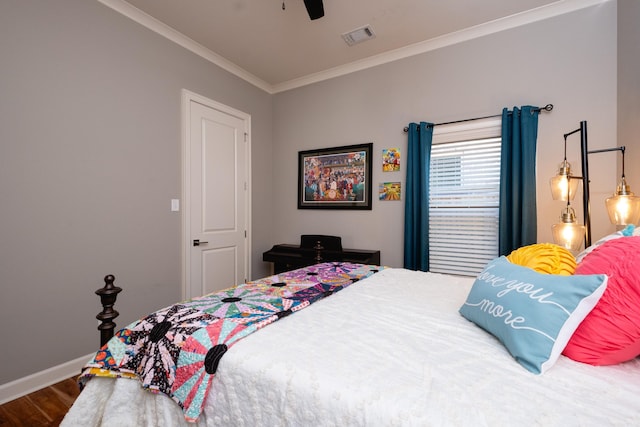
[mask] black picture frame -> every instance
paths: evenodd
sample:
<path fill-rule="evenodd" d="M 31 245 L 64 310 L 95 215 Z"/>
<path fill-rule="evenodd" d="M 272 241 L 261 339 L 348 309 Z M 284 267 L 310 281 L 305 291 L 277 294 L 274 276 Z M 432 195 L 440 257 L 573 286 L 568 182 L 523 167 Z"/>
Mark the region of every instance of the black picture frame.
<path fill-rule="evenodd" d="M 299 151 L 298 166 L 298 209 L 329 209 L 372 210 L 372 155 L 373 143 L 360 144 L 303 151 Z"/>

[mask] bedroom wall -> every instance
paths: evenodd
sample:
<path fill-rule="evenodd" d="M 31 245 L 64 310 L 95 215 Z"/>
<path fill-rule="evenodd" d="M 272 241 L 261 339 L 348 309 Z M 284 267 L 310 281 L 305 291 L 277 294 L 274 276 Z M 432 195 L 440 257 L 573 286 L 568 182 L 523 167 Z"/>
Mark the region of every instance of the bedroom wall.
<path fill-rule="evenodd" d="M 618 145 L 627 147 L 625 154 L 625 174 L 631 189 L 636 195 L 640 195 L 640 150 L 640 42 L 640 28 L 638 24 L 640 20 L 640 3 L 636 0 L 618 0 Z"/>
<path fill-rule="evenodd" d="M 274 205 L 280 209 L 274 224 L 275 242 L 296 242 L 302 233 L 342 235 L 344 247 L 382 250 L 382 264 L 402 267 L 403 202 L 381 202 L 374 199 L 372 211 L 320 211 L 296 209 L 297 151 L 302 150 L 374 141 L 373 188 L 386 181 L 404 181 L 405 169 L 398 173 L 382 173 L 380 164 L 382 148 L 399 147 L 406 156 L 406 136 L 402 130 L 409 122 L 425 120 L 436 123 L 500 113 L 503 107 L 554 104 L 554 112 L 541 114 L 539 121 L 538 148 L 538 242 L 552 241 L 550 227 L 559 217 L 563 204 L 552 200 L 548 184 L 563 156 L 563 134 L 578 128 L 581 120 L 588 120 L 589 149 L 616 147 L 616 2 L 608 2 L 601 5 L 436 50 L 424 54 L 275 95 L 274 107 L 274 158 L 278 159 L 274 171 Z M 607 171 L 615 168 L 615 156 L 598 158 L 591 168 L 593 237 L 600 237 L 614 230 L 606 216 L 604 200 L 616 186 L 616 177 Z M 569 143 L 569 161 L 579 167 L 579 136 Z"/>
<path fill-rule="evenodd" d="M 630 0 L 620 0 L 621 57 L 630 52 L 635 59 L 616 58 L 616 1 L 273 96 L 267 94 L 96 2 L 61 0 L 53 3 L 10 0 L 0 4 L 0 94 L 0 193 L 2 197 L 0 229 L 0 338 L 4 344 L 0 357 L 0 385 L 92 352 L 97 344 L 97 321 L 90 321 L 101 308 L 93 291 L 102 285 L 102 276 L 112 272 L 125 290 L 117 307 L 119 327 L 150 311 L 180 298 L 180 216 L 169 211 L 169 200 L 180 196 L 180 89 L 185 88 L 251 114 L 253 128 L 252 277 L 265 276 L 269 265 L 261 261 L 261 253 L 277 242 L 296 242 L 302 233 L 342 234 L 345 247 L 381 249 L 383 264 L 401 266 L 403 202 L 378 202 L 370 212 L 297 211 L 296 206 L 297 150 L 373 141 L 376 166 L 380 164 L 381 148 L 400 147 L 406 155 L 406 136 L 401 130 L 409 121 L 446 121 L 497 113 L 505 106 L 554 103 L 554 111 L 540 116 L 538 177 L 539 241 L 551 240 L 550 229 L 562 206 L 550 200 L 546 184 L 562 157 L 562 134 L 579 126 L 579 120 L 589 120 L 590 148 L 616 146 L 616 107 L 637 107 L 638 45 L 638 5 Z M 603 157 L 592 171 L 592 195 L 603 200 L 614 189 L 616 178 L 607 173 L 616 163 Z M 623 120 L 617 120 L 628 148 L 635 139 L 637 116 Z M 604 209 L 594 208 L 594 237 L 611 231 Z M 404 168 L 399 174 L 386 174 L 374 169 L 374 192 L 380 181 L 404 181 Z M 640 192 L 639 176 L 628 167 L 627 174 L 636 193 Z M 640 150 L 628 152 L 629 165 L 639 162 Z M 577 142 L 573 142 L 568 160 L 577 162 Z M 628 83 L 635 90 L 625 102 L 621 98 Z M 615 68 L 632 66 L 626 74 Z M 620 101 L 616 105 L 616 78 Z"/>
<path fill-rule="evenodd" d="M 0 343 L 0 385 L 91 353 L 98 347 L 97 320 L 92 320 L 101 309 L 95 291 L 106 274 L 116 274 L 116 284 L 124 289 L 116 308 L 121 316 L 116 320 L 120 328 L 144 314 L 181 299 L 180 213 L 170 213 L 170 199 L 181 196 L 181 89 L 185 88 L 252 115 L 253 206 L 261 206 L 261 215 L 253 215 L 253 249 L 262 253 L 273 240 L 271 233 L 270 160 L 272 128 L 272 96 L 241 80 L 97 2 L 81 0 L 34 1 L 8 0 L 0 4 L 0 191 L 1 209 L 0 234 Z M 255 273 L 263 275 L 264 264 L 259 258 L 254 259 Z"/>

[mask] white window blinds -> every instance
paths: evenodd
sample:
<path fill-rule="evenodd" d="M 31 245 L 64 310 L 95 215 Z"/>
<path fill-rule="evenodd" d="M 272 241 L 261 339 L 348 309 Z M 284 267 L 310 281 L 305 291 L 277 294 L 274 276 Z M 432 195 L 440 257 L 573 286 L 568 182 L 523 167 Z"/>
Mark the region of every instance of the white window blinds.
<path fill-rule="evenodd" d="M 430 271 L 441 273 L 465 275 L 476 275 L 485 267 L 488 262 L 498 256 L 498 215 L 501 141 L 500 134 L 500 118 L 480 120 L 468 123 L 435 127 L 431 155 L 429 205 L 430 224 L 429 229 L 430 251 L 429 255 Z"/>

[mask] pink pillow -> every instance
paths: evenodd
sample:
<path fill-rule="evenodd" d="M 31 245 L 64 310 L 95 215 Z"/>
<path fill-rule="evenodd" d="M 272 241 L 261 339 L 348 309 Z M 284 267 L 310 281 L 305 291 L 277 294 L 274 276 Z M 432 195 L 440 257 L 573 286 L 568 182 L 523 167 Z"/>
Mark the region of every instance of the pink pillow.
<path fill-rule="evenodd" d="M 638 237 L 625 237 L 608 241 L 604 243 L 585 256 L 576 269 L 575 274 L 607 274 L 609 278 L 605 292 L 598 303 L 578 327 L 562 353 L 573 360 L 594 365 L 610 365 L 630 360 L 640 355 L 640 236 Z"/>

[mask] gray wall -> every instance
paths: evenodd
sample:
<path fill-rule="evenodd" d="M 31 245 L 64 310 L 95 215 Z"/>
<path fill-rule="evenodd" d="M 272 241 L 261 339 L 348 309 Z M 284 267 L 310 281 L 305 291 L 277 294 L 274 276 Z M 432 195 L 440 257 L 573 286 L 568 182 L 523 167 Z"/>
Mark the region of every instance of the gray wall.
<path fill-rule="evenodd" d="M 627 147 L 625 155 L 625 172 L 628 184 L 636 195 L 640 195 L 640 61 L 640 5 L 640 1 L 634 0 L 618 0 L 618 145 Z"/>
<path fill-rule="evenodd" d="M 243 81 L 95 1 L 77 0 L 38 1 L 8 0 L 0 4 L 0 197 L 1 202 L 0 241 L 0 343 L 0 385 L 93 352 L 98 346 L 97 320 L 92 320 L 101 309 L 94 290 L 102 286 L 102 278 L 108 273 L 116 274 L 116 284 L 124 288 L 116 308 L 122 315 L 116 320 L 120 327 L 147 313 L 181 299 L 181 214 L 170 212 L 170 199 L 181 197 L 181 89 L 187 89 L 252 115 L 253 206 L 262 208 L 260 215 L 253 215 L 253 250 L 262 252 L 272 243 L 270 187 L 272 168 L 270 157 L 272 138 L 272 96 Z M 254 257 L 254 271 L 262 277 L 267 271 L 260 257 Z"/>
<path fill-rule="evenodd" d="M 440 122 L 497 113 L 505 106 L 554 103 L 554 112 L 541 115 L 539 133 L 539 241 L 548 241 L 562 203 L 551 201 L 547 183 L 562 157 L 562 134 L 579 126 L 580 119 L 589 121 L 590 148 L 615 147 L 617 111 L 617 78 L 633 86 L 636 95 L 624 104 L 637 106 L 637 73 L 623 74 L 619 68 L 630 63 L 616 56 L 616 1 L 287 92 L 271 96 L 98 3 L 79 0 L 37 1 L 7 0 L 0 4 L 0 188 L 2 220 L 0 224 L 0 341 L 0 385 L 92 352 L 98 346 L 95 315 L 100 309 L 95 291 L 104 275 L 114 273 L 125 290 L 121 295 L 119 327 L 180 298 L 180 215 L 169 211 L 169 199 L 180 197 L 180 89 L 185 88 L 252 115 L 252 145 L 252 277 L 262 277 L 269 271 L 260 254 L 276 242 L 297 242 L 301 233 L 341 234 L 345 247 L 381 249 L 383 264 L 402 266 L 402 202 L 374 202 L 373 211 L 361 212 L 296 210 L 297 150 L 374 141 L 374 183 L 403 180 L 405 171 L 383 174 L 379 168 L 382 148 L 399 147 L 406 155 L 406 135 L 401 131 L 411 120 Z M 592 195 L 602 200 L 612 191 L 617 179 L 606 170 L 615 167 L 615 159 L 602 158 L 592 169 Z M 626 14 L 620 54 L 637 53 L 638 31 Z M 612 231 L 600 202 L 594 202 L 594 236 Z M 571 142 L 569 160 L 577 162 L 577 142 Z M 627 137 L 636 134 L 630 119 L 625 121 Z M 638 5 L 624 5 L 636 14 Z M 639 60 L 631 60 L 637 72 Z"/>
<path fill-rule="evenodd" d="M 500 113 L 503 107 L 554 104 L 554 112 L 541 114 L 539 121 L 538 152 L 538 241 L 552 241 L 550 226 L 558 220 L 563 204 L 551 199 L 548 181 L 555 173 L 563 155 L 563 134 L 578 128 L 581 120 L 588 120 L 589 145 L 591 149 L 616 146 L 616 2 L 601 5 L 448 47 L 331 80 L 275 95 L 274 114 L 274 157 L 282 164 L 296 164 L 298 150 L 374 141 L 374 191 L 380 182 L 404 180 L 405 169 L 397 173 L 382 173 L 380 164 L 382 148 L 399 147 L 406 155 L 406 136 L 402 130 L 409 122 L 425 120 L 436 123 Z M 282 214 L 275 217 L 274 235 L 278 241 L 295 242 L 301 232 L 342 235 L 344 247 L 381 249 L 383 264 L 402 267 L 403 202 L 374 202 L 373 211 L 344 212 L 296 210 L 296 167 L 274 167 L 275 204 L 280 207 Z M 606 169 L 615 168 L 615 156 L 599 158 L 591 168 L 593 225 L 593 235 L 598 237 L 614 230 L 606 216 L 604 200 L 615 188 L 615 176 Z M 579 172 L 579 136 L 569 143 L 569 159 Z"/>

